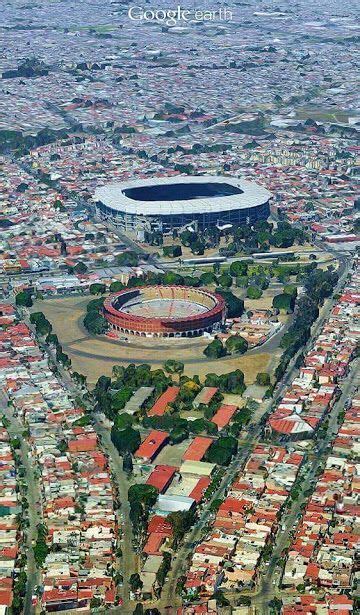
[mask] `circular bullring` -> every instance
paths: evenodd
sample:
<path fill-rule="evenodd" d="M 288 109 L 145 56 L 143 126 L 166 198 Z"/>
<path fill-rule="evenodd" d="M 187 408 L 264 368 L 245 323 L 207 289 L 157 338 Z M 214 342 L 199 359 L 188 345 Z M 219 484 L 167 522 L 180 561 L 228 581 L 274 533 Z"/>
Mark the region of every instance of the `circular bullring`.
<path fill-rule="evenodd" d="M 148 337 L 190 337 L 217 330 L 225 323 L 226 313 L 226 307 L 224 299 L 219 295 L 205 290 L 180 286 L 146 286 L 127 289 L 111 295 L 104 301 L 103 312 L 104 316 L 113 330 L 126 334 Z"/>

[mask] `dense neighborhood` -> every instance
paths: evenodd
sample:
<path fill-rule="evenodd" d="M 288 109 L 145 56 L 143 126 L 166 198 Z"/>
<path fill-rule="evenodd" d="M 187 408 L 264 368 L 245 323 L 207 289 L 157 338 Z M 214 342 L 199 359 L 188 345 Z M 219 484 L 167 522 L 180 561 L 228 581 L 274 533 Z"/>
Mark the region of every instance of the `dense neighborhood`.
<path fill-rule="evenodd" d="M 122 2 L 94 0 L 9 0 L 2 5 L 0 85 L 0 615 L 90 614 L 141 615 L 356 615 L 360 609 L 359 535 L 360 415 L 359 366 L 360 271 L 359 246 L 359 95 L 355 49 L 360 28 L 356 0 L 278 1 L 255 0 L 201 8 L 186 1 L 175 10 L 163 4 L 132 8 Z"/>

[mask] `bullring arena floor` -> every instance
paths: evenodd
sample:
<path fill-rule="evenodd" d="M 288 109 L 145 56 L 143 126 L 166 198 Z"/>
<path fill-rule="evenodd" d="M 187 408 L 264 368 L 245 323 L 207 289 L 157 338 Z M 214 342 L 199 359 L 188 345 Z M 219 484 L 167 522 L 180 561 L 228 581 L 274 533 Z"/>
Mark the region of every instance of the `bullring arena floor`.
<path fill-rule="evenodd" d="M 159 300 L 155 299 L 140 302 L 136 300 L 131 300 L 122 306 L 122 311 L 133 315 L 151 318 L 182 318 L 199 314 L 204 313 L 208 310 L 205 306 L 189 301 L 178 299 L 163 299 Z"/>

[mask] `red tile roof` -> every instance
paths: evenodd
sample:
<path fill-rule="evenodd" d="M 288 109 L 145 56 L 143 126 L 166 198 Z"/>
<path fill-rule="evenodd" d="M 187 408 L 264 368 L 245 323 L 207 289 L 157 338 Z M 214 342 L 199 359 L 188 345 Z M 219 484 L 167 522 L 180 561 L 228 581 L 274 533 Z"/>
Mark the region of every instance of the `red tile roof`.
<path fill-rule="evenodd" d="M 182 459 L 185 460 L 197 461 L 201 461 L 201 460 L 210 446 L 213 442 L 212 438 L 204 437 L 195 437 L 183 455 Z"/>
<path fill-rule="evenodd" d="M 160 533 L 151 533 L 148 538 L 146 543 L 142 551 L 148 555 L 160 555 L 161 553 L 160 548 L 166 539 L 168 537 L 164 534 Z"/>
<path fill-rule="evenodd" d="M 147 480 L 145 484 L 151 485 L 158 489 L 160 493 L 166 490 L 170 483 L 177 469 L 173 466 L 165 465 L 157 465 Z"/>
<path fill-rule="evenodd" d="M 165 413 L 167 409 L 169 404 L 175 400 L 179 392 L 180 388 L 177 386 L 171 386 L 159 397 L 153 406 L 148 412 L 148 416 L 161 416 Z"/>
<path fill-rule="evenodd" d="M 168 440 L 169 433 L 167 432 L 152 430 L 145 440 L 142 443 L 134 454 L 135 457 L 141 458 L 145 460 L 152 460 Z"/>
<path fill-rule="evenodd" d="M 211 483 L 211 479 L 207 477 L 201 477 L 196 485 L 189 495 L 189 497 L 193 498 L 197 503 L 200 502 L 206 490 L 210 484 Z"/>
<path fill-rule="evenodd" d="M 218 429 L 221 429 L 227 425 L 228 425 L 231 419 L 238 409 L 239 408 L 235 405 L 222 404 L 218 410 L 211 420 L 211 421 L 217 425 Z"/>
<path fill-rule="evenodd" d="M 160 533 L 165 534 L 168 536 L 172 536 L 173 531 L 172 526 L 170 522 L 166 520 L 166 518 L 159 515 L 154 515 L 149 522 L 148 527 L 148 533 Z"/>

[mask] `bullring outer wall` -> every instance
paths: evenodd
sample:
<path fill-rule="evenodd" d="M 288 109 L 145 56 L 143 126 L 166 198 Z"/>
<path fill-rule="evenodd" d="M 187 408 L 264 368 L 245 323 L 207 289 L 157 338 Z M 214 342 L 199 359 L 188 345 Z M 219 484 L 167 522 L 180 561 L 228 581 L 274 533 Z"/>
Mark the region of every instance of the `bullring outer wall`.
<path fill-rule="evenodd" d="M 180 286 L 147 286 L 123 290 L 108 297 L 104 303 L 103 314 L 113 330 L 126 334 L 149 337 L 191 337 L 218 329 L 225 323 L 226 315 L 226 305 L 224 299 L 219 295 L 205 290 Z M 143 295 L 145 301 L 153 298 L 171 300 L 181 299 L 204 305 L 207 309 L 205 312 L 182 318 L 151 318 L 127 313 L 121 310 L 121 306 L 134 297 Z"/>

